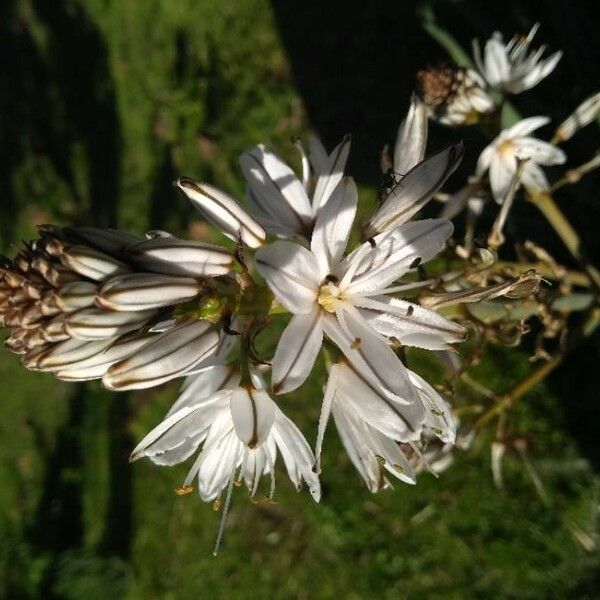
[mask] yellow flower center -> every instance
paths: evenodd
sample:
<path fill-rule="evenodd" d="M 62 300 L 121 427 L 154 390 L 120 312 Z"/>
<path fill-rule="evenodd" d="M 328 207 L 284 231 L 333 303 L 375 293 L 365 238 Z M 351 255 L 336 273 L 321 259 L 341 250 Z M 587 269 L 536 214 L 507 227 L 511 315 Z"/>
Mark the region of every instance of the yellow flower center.
<path fill-rule="evenodd" d="M 497 150 L 498 154 L 502 156 L 507 157 L 515 152 L 515 147 L 514 143 L 512 139 L 506 139 L 499 144 Z"/>
<path fill-rule="evenodd" d="M 317 300 L 320 306 L 326 311 L 331 313 L 335 313 L 336 306 L 341 296 L 341 291 L 337 285 L 338 283 L 330 280 L 320 286 Z"/>

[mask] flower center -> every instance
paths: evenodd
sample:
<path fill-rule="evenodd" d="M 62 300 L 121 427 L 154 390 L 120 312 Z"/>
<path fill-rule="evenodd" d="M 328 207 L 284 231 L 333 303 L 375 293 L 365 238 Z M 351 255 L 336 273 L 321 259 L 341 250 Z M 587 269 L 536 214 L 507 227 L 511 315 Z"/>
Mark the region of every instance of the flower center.
<path fill-rule="evenodd" d="M 500 143 L 497 149 L 498 154 L 502 156 L 507 157 L 513 154 L 515 150 L 515 146 L 512 139 L 506 139 Z"/>
<path fill-rule="evenodd" d="M 335 313 L 337 303 L 340 299 L 342 293 L 337 284 L 337 280 L 333 281 L 329 279 L 320 286 L 317 300 L 320 306 L 326 311 L 331 313 Z"/>

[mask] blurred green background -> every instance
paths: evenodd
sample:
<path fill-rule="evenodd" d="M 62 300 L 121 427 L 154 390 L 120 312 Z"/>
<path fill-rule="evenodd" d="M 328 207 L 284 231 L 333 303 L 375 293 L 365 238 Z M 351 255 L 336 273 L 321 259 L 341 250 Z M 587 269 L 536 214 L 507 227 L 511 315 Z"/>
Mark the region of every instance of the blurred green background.
<path fill-rule="evenodd" d="M 27 373 L 8 351 L 0 353 L 0 598 L 593 598 L 600 597 L 598 387 L 592 375 L 600 356 L 595 338 L 556 375 L 519 404 L 510 423 L 511 435 L 525 438 L 546 493 L 538 495 L 519 455 L 510 454 L 505 461 L 506 491 L 496 491 L 491 478 L 489 446 L 493 432 L 480 436 L 470 452 L 458 454 L 453 466 L 439 480 L 423 473 L 417 485 L 370 496 L 342 451 L 332 427 L 327 434 L 321 505 L 313 504 L 307 493 L 296 494 L 280 472 L 275 505 L 250 503 L 241 489 L 235 495 L 220 556 L 211 553 L 219 515 L 192 494 L 182 498 L 173 493 L 187 473 L 185 465 L 165 470 L 143 462 L 130 465 L 126 460 L 135 443 L 160 420 L 177 393 L 177 384 L 138 394 L 109 394 L 96 385 L 65 385 L 46 375 Z M 566 53 L 555 75 L 515 101 L 525 114 L 541 110 L 559 120 L 599 86 L 600 48 L 594 2 L 412 2 L 307 4 L 260 0 L 5 0 L 0 7 L 0 165 L 0 243 L 7 254 L 11 243 L 34 236 L 35 223 L 114 225 L 137 233 L 156 227 L 198 238 L 209 236 L 207 227 L 170 185 L 175 176 L 187 175 L 212 182 L 239 196 L 244 192 L 236 160 L 242 149 L 259 142 L 271 143 L 290 160 L 297 160 L 289 138 L 315 129 L 330 147 L 348 130 L 354 134 L 350 168 L 369 199 L 378 183 L 378 154 L 383 143 L 390 142 L 406 108 L 416 69 L 444 60 L 445 52 L 422 27 L 431 14 L 468 49 L 472 37 L 486 38 L 494 29 L 525 32 L 537 20 L 543 21 L 540 38 Z M 576 192 L 567 190 L 561 204 L 594 254 L 599 253 L 598 179 L 590 178 Z M 525 352 L 501 350 L 488 353 L 474 375 L 491 388 L 501 392 L 530 368 Z M 298 421 L 312 445 L 320 401 L 321 372 L 307 389 L 283 399 L 285 411 Z M 466 139 L 471 168 L 483 141 L 472 132 L 432 128 L 432 148 L 458 136 Z M 584 132 L 567 147 L 571 166 L 586 160 L 598 146 L 598 130 Z M 524 225 L 512 225 L 514 236 L 549 239 L 546 227 L 523 207 Z M 418 354 L 419 369 L 438 383 L 444 375 Z M 472 401 L 465 389 L 459 403 Z"/>

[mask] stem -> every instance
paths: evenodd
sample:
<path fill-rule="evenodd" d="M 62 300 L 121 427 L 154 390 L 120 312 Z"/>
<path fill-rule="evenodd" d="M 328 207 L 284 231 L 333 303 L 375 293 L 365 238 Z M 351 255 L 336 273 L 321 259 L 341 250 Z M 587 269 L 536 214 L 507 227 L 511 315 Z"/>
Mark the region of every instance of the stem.
<path fill-rule="evenodd" d="M 600 167 L 600 152 L 596 152 L 596 154 L 588 161 L 578 167 L 565 171 L 564 176 L 550 187 L 552 192 L 553 192 L 567 185 L 574 184 L 580 181 L 583 176 Z"/>
<path fill-rule="evenodd" d="M 506 261 L 498 261 L 489 269 L 492 272 L 497 269 L 511 269 L 518 273 L 524 273 L 528 271 L 533 270 L 545 279 L 559 281 L 582 287 L 590 287 L 590 282 L 589 277 L 583 272 L 572 270 L 567 270 L 560 267 L 560 270 L 553 269 L 551 265 L 540 262 L 530 263 L 521 263 Z"/>
<path fill-rule="evenodd" d="M 521 381 L 509 392 L 498 397 L 496 403 L 487 410 L 475 423 L 475 428 L 481 427 L 498 415 L 510 408 L 533 388 L 542 381 L 563 362 L 567 355 L 572 351 L 583 341 L 591 336 L 600 324 L 600 310 L 594 309 L 581 327 L 574 331 L 566 343 L 563 349 L 556 354 L 547 362 L 536 369 Z"/>
<path fill-rule="evenodd" d="M 521 381 L 509 392 L 499 397 L 494 405 L 487 410 L 475 423 L 475 427 L 478 428 L 484 425 L 497 415 L 512 407 L 512 405 L 550 374 L 564 359 L 564 355 L 559 354 L 546 363 L 540 366 Z"/>
<path fill-rule="evenodd" d="M 528 190 L 528 199 L 538 208 L 561 239 L 571 254 L 578 262 L 587 274 L 590 280 L 597 289 L 600 290 L 600 272 L 588 261 L 582 248 L 580 239 L 577 233 L 564 215 L 560 210 L 552 197 L 549 193 L 530 190 Z"/>

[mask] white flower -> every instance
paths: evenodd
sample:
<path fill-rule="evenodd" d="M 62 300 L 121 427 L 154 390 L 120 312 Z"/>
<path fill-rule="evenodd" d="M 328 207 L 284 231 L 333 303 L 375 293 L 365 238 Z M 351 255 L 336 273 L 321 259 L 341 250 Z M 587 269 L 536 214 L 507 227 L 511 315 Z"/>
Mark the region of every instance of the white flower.
<path fill-rule="evenodd" d="M 548 190 L 548 182 L 540 165 L 548 166 L 565 163 L 566 155 L 562 150 L 547 142 L 529 136 L 527 135 L 550 121 L 547 117 L 538 116 L 523 119 L 508 129 L 502 131 L 494 141 L 484 149 L 479 158 L 477 168 L 477 174 L 481 177 L 488 169 L 491 189 L 497 202 L 502 202 L 517 171 L 518 159 L 526 160 L 522 167 L 521 182 L 525 187 L 535 190 Z"/>
<path fill-rule="evenodd" d="M 257 268 L 281 303 L 294 315 L 280 339 L 273 361 L 273 389 L 278 393 L 290 391 L 301 385 L 310 372 L 322 345 L 324 332 L 337 344 L 360 374 L 403 403 L 411 403 L 415 395 L 405 368 L 388 345 L 386 338 L 395 338 L 403 344 L 439 350 L 463 338 L 463 328 L 437 314 L 414 304 L 387 296 L 387 292 L 395 291 L 390 285 L 409 270 L 434 257 L 441 249 L 452 232 L 452 223 L 439 219 L 418 221 L 402 225 L 391 232 L 377 236 L 345 258 L 344 253 L 356 211 L 357 201 L 356 187 L 351 178 L 345 178 L 317 218 L 309 250 L 296 243 L 281 241 L 259 249 L 255 258 Z"/>
<path fill-rule="evenodd" d="M 299 491 L 304 479 L 315 502 L 320 500 L 320 482 L 314 470 L 315 459 L 310 447 L 296 426 L 287 418 L 263 389 L 239 385 L 240 376 L 235 368 L 223 365 L 213 365 L 188 378 L 180 397 L 161 423 L 146 436 L 132 452 L 131 461 L 146 456 L 157 464 L 171 466 L 184 461 L 202 447 L 184 482 L 184 488 L 189 488 L 196 479 L 199 494 L 204 501 L 211 501 L 220 497 L 224 489 L 236 478 L 245 481 L 252 497 L 256 494 L 261 477 L 268 473 L 272 479 L 270 496 L 274 490 L 274 467 L 278 450 L 282 455 L 289 477 Z"/>
<path fill-rule="evenodd" d="M 342 178 L 350 147 L 350 137 L 346 136 L 328 157 L 320 144 L 313 138 L 310 143 L 311 161 L 306 156 L 300 144 L 295 144 L 301 153 L 303 174 L 301 182 L 291 168 L 265 146 L 259 145 L 243 153 L 240 158 L 240 164 L 248 186 L 248 196 L 257 219 L 268 232 L 281 237 L 309 237 L 317 215 L 321 208 L 326 204 Z M 311 187 L 312 171 L 310 161 L 317 178 L 311 200 L 309 194 Z"/>
<path fill-rule="evenodd" d="M 478 73 L 471 69 L 461 68 L 444 67 L 421 70 L 417 74 L 417 87 L 421 98 L 428 110 L 429 116 L 433 119 L 445 125 L 451 126 L 468 125 L 479 122 L 482 115 L 496 111 L 496 105 L 493 99 L 487 94 L 485 82 Z"/>
<path fill-rule="evenodd" d="M 500 32 L 495 32 L 485 45 L 483 59 L 478 40 L 474 40 L 473 45 L 474 57 L 479 70 L 490 86 L 507 93 L 518 94 L 533 87 L 552 72 L 562 56 L 562 52 L 558 51 L 546 58 L 542 58 L 545 50 L 544 46 L 530 53 L 530 45 L 539 27 L 539 22 L 532 27 L 527 37 L 515 36 L 506 45 Z"/>
<path fill-rule="evenodd" d="M 351 460 L 373 493 L 389 485 L 381 468 L 402 481 L 412 484 L 416 482 L 415 471 L 400 444 L 407 443 L 412 454 L 421 455 L 416 443 L 424 436 L 437 436 L 443 443 L 453 444 L 456 436 L 456 423 L 447 404 L 430 385 L 412 371 L 407 371 L 408 376 L 417 391 L 417 400 L 409 405 L 397 402 L 367 381 L 353 368 L 345 362 L 339 362 L 330 369 L 319 425 L 316 454 L 319 463 L 325 428 L 331 411 L 342 442 Z"/>

